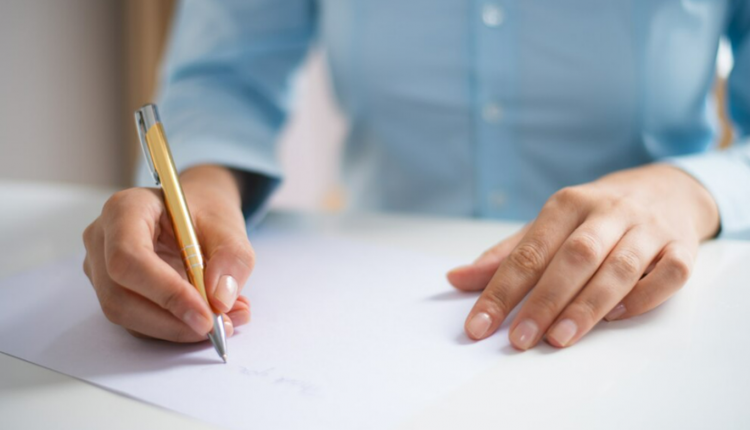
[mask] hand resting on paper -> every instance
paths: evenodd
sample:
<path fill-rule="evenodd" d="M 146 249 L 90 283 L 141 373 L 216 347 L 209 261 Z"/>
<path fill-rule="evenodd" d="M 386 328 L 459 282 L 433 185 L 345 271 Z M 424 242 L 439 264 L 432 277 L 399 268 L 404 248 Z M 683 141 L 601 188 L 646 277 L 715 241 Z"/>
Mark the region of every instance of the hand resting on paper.
<path fill-rule="evenodd" d="M 688 280 L 700 241 L 715 236 L 719 228 L 719 213 L 713 198 L 703 186 L 683 171 L 667 165 L 652 165 L 608 175 L 592 183 L 563 189 L 549 199 L 535 220 L 518 232 L 482 254 L 474 263 L 455 269 L 448 274 L 449 281 L 458 289 L 470 291 L 484 290 L 466 320 L 465 329 L 470 337 L 477 340 L 486 338 L 498 329 L 511 311 L 528 293 L 528 298 L 510 325 L 509 336 L 513 347 L 523 350 L 533 347 L 543 338 L 556 347 L 570 346 L 579 340 L 603 318 L 610 321 L 632 317 L 651 310 L 672 296 Z"/>
<path fill-rule="evenodd" d="M 95 290 L 104 313 L 110 321 L 124 327 L 133 335 L 182 342 L 204 341 L 212 326 L 211 311 L 196 289 L 187 280 L 182 260 L 160 190 L 151 188 L 132 188 L 114 194 L 105 204 L 101 214 L 83 233 L 86 252 L 84 270 Z M 238 293 L 250 275 L 254 262 L 254 254 L 245 232 L 245 221 L 240 208 L 240 182 L 229 169 L 217 166 L 199 166 L 186 170 L 180 177 L 206 261 L 205 281 L 209 299 L 215 308 L 223 313 L 227 336 L 232 335 L 235 326 L 246 324 L 250 318 L 249 301 Z"/>

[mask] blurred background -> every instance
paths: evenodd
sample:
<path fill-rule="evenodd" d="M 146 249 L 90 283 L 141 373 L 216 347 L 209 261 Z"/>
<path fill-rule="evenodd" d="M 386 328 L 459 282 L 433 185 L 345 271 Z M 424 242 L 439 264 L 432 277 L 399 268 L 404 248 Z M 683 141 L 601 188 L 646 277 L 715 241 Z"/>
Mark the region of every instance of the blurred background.
<path fill-rule="evenodd" d="M 133 123 L 133 111 L 153 99 L 161 55 L 168 33 L 175 0 L 0 0 L 0 180 L 61 182 L 117 188 L 131 185 L 135 163 L 141 156 Z M 342 206 L 339 179 L 340 152 L 346 125 L 332 100 L 323 53 L 314 48 L 296 82 L 297 108 L 280 138 L 280 156 L 287 175 L 282 188 L 274 197 L 273 206 L 309 210 L 334 210 Z M 731 54 L 724 44 L 720 49 L 717 86 L 718 106 L 723 115 L 723 97 L 724 79 L 731 68 Z M 731 139 L 731 128 L 724 122 L 722 141 L 725 147 Z"/>
<path fill-rule="evenodd" d="M 135 164 L 142 156 L 133 121 L 133 111 L 154 98 L 161 56 L 168 35 L 174 0 L 0 0 L 0 180 L 58 182 L 117 188 L 131 186 Z M 309 210 L 334 210 L 342 206 L 339 182 L 339 160 L 345 124 L 332 99 L 323 53 L 315 49 L 309 56 L 295 84 L 298 109 L 285 127 L 279 142 L 280 157 L 287 173 L 284 183 L 272 202 L 273 206 Z"/>

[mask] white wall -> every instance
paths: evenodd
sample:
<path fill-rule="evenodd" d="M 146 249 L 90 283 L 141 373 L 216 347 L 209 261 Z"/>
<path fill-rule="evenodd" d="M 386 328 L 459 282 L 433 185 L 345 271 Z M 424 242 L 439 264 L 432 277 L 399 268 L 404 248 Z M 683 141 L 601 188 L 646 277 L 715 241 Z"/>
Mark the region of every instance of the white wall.
<path fill-rule="evenodd" d="M 121 183 L 124 178 L 124 147 L 121 141 L 121 87 L 119 8 L 118 2 L 95 0 L 0 0 L 0 179 L 32 180 L 110 185 Z"/>

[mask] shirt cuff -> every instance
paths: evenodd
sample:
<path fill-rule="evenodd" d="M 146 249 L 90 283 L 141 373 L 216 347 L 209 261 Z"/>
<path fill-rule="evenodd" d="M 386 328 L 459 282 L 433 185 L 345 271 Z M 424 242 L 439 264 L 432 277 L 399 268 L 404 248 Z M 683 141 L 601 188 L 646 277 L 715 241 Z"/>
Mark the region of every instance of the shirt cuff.
<path fill-rule="evenodd" d="M 718 237 L 725 238 L 750 239 L 750 158 L 747 153 L 750 146 L 742 144 L 736 144 L 732 149 L 701 154 L 667 158 L 664 162 L 679 168 L 689 174 L 702 184 L 712 195 L 718 207 L 721 223 L 720 232 Z"/>

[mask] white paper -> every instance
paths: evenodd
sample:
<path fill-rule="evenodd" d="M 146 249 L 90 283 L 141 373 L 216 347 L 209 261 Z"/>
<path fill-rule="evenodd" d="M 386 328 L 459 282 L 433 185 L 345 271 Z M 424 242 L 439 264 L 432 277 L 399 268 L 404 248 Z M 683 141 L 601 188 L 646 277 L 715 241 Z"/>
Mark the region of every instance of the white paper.
<path fill-rule="evenodd" d="M 251 299 L 252 321 L 229 339 L 229 364 L 223 365 L 209 343 L 183 345 L 136 339 L 106 320 L 78 260 L 60 263 L 0 282 L 0 349 L 4 352 L 124 394 L 221 426 L 236 429 L 386 429 L 399 425 L 508 353 L 507 333 L 501 332 L 486 342 L 471 343 L 462 332 L 463 322 L 477 295 L 454 292 L 445 279 L 445 272 L 460 262 L 399 250 L 306 234 L 264 232 L 252 240 L 258 256 L 257 267 L 243 293 Z"/>

